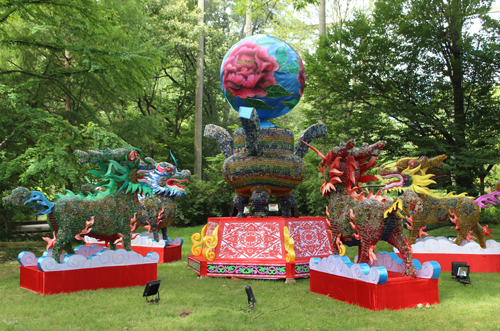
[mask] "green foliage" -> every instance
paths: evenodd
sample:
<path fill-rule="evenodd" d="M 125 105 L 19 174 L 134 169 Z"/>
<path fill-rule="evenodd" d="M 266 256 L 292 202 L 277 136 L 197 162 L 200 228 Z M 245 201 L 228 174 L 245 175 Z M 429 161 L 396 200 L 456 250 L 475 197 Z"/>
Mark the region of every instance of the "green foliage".
<path fill-rule="evenodd" d="M 81 166 L 76 161 L 77 157 L 73 155 L 73 151 L 77 149 L 85 150 L 123 147 L 126 143 L 115 135 L 91 122 L 86 125 L 81 125 L 79 129 L 71 125 L 59 116 L 47 114 L 44 110 L 26 108 L 33 120 L 23 122 L 17 125 L 16 130 L 25 133 L 21 135 L 13 135 L 0 153 L 0 197 L 7 196 L 11 190 L 18 186 L 25 186 L 31 190 L 38 190 L 44 192 L 50 199 L 54 199 L 56 193 L 62 192 L 64 188 L 78 192 L 79 188 L 84 182 L 84 173 L 90 169 L 89 165 Z M 3 226 L 0 226 L 0 236 L 8 236 L 15 220 L 27 220 L 35 218 L 33 212 L 27 208 L 22 209 L 4 206 L 0 203 L 0 212 L 3 216 Z M 0 122 L 13 120 L 10 116 L 0 117 Z"/>
<path fill-rule="evenodd" d="M 292 0 L 278 1 L 274 0 L 268 1 L 259 0 L 255 1 L 239 0 L 234 2 L 233 11 L 239 17 L 232 17 L 237 29 L 240 29 L 240 38 L 244 38 L 246 12 L 250 8 L 252 11 L 252 34 L 269 34 L 292 45 L 300 54 L 304 53 L 309 47 L 312 40 L 316 39 L 316 28 L 310 22 L 305 22 L 298 13 L 299 9 L 303 13 L 307 14 L 306 6 L 310 4 L 314 5 L 320 3 L 316 0 Z M 277 59 L 280 63 L 285 60 L 278 56 Z M 317 12 L 317 8 L 311 10 Z"/>
<path fill-rule="evenodd" d="M 205 224 L 208 217 L 228 217 L 233 204 L 234 190 L 223 180 L 221 172 L 222 165 L 225 159 L 222 152 L 215 157 L 208 159 L 210 163 L 208 167 L 203 170 L 203 182 L 195 178 L 191 180 L 187 187 L 188 192 L 186 197 L 176 199 L 178 212 L 176 225 L 183 226 L 189 225 L 189 226 Z"/>
<path fill-rule="evenodd" d="M 317 154 L 312 151 L 306 155 L 304 159 L 306 165 L 306 169 L 303 182 L 298 185 L 294 191 L 297 206 L 299 210 L 299 215 L 304 216 L 326 216 L 325 209 L 328 204 L 328 198 L 323 196 L 321 192 L 321 187 L 324 181 L 323 176 L 320 176 L 317 167 L 319 164 Z"/>
<path fill-rule="evenodd" d="M 220 64 L 228 49 L 243 36 L 244 15 L 249 3 L 245 0 L 230 2 L 220 0 L 207 2 L 204 27 L 197 24 L 200 17 L 195 2 L 155 0 L 54 1 L 0 0 L 0 197 L 19 185 L 43 191 L 50 198 L 66 189 L 77 192 L 90 165 L 78 166 L 72 151 L 136 146 L 157 161 L 173 162 L 169 154 L 172 150 L 180 169 L 193 169 L 195 72 L 198 36 L 205 35 L 205 55 L 203 125 L 213 123 L 229 129 L 239 126 L 236 113 L 227 103 L 220 88 Z M 453 3 L 445 4 L 428 0 L 419 3 L 393 0 L 377 2 L 373 16 L 356 15 L 353 20 L 331 30 L 314 54 L 306 59 L 308 84 L 302 103 L 292 102 L 288 105 L 295 110 L 270 122 L 294 131 L 296 136 L 309 125 L 322 121 L 328 125 L 329 136 L 312 142 L 321 152 L 353 137 L 370 144 L 380 139 L 389 141 L 380 162 L 402 156 L 448 154 L 445 170 L 459 186 L 455 191 L 468 191 L 472 196 L 477 188 L 463 178 L 486 178 L 490 166 L 498 162 L 498 91 L 492 89 L 497 79 L 499 23 L 485 16 L 489 1 L 467 0 L 461 10 Z M 220 168 L 223 160 L 217 141 L 203 137 L 204 181 L 191 180 L 186 199 L 179 199 L 179 224 L 203 224 L 209 216 L 228 216 L 234 193 L 222 179 Z M 313 27 L 301 22 L 293 10 L 318 1 L 251 1 L 254 33 L 267 33 L 286 41 L 302 54 L 310 45 Z M 318 158 L 313 152 L 305 156 L 306 178 L 295 190 L 300 215 L 323 215 L 327 202 L 319 190 L 322 182 L 317 173 Z M 32 218 L 32 213 L 0 206 L 4 224 L 0 230 L 9 229 L 9 221 Z M 471 35 L 465 28 L 472 17 L 479 17 L 483 23 L 483 33 Z M 466 121 L 456 116 L 456 100 L 463 100 Z M 462 73 L 462 90 L 454 88 L 452 72 Z M 281 96 L 280 86 L 272 86 L 267 92 Z M 450 39 L 457 48 L 450 49 Z M 449 27 L 446 18 L 454 19 Z M 280 63 L 286 59 L 277 54 Z"/>
<path fill-rule="evenodd" d="M 492 206 L 490 207 L 482 210 L 479 223 L 483 226 L 487 225 L 488 224 L 490 225 L 490 229 L 491 227 L 492 224 L 496 225 L 500 224 L 500 207 L 498 206 Z"/>
<path fill-rule="evenodd" d="M 28 93 L 40 105 L 53 112 L 63 109 L 74 112 L 73 117 L 82 118 L 78 112 L 85 112 L 87 117 L 93 115 L 90 107 L 94 104 L 102 107 L 110 104 L 121 95 L 116 91 L 126 94 L 134 94 L 152 74 L 151 65 L 160 50 L 152 45 L 139 24 L 146 21 L 135 1 L 120 2 L 121 7 L 113 8 L 113 2 L 80 0 L 69 3 L 62 1 L 41 2 L 34 4 L 26 1 L 16 1 L 12 14 L 1 23 L 3 33 L 1 41 L 4 50 L 0 54 L 0 74 L 11 84 L 21 88 L 17 93 Z M 132 19 L 137 20 L 128 26 Z M 133 16 L 129 12 L 137 12 Z"/>

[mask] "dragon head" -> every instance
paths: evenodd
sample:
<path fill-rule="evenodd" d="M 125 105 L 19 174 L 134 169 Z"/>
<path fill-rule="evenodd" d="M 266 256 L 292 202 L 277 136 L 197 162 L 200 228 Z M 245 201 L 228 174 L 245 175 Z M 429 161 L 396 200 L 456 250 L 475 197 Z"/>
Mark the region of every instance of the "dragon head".
<path fill-rule="evenodd" d="M 385 145 L 386 141 L 379 141 L 373 145 L 363 144 L 360 148 L 355 147 L 355 140 L 350 140 L 346 143 L 343 143 L 329 150 L 326 157 L 315 148 L 303 141 L 302 142 L 316 152 L 323 159 L 318 168 L 319 172 L 323 174 L 325 180 L 321 188 L 323 195 L 329 195 L 332 189 L 335 190 L 334 184 L 338 183 L 342 183 L 348 188 L 355 186 L 359 187 L 359 183 L 364 183 L 379 179 L 371 175 L 364 175 L 365 172 L 376 165 L 376 159 Z M 365 162 L 369 157 L 371 157 L 369 161 Z"/>
<path fill-rule="evenodd" d="M 19 207 L 25 205 L 25 204 L 31 197 L 31 191 L 24 187 L 18 187 L 12 191 L 10 195 L 5 197 L 2 199 L 4 203 L 5 204 Z"/>
<path fill-rule="evenodd" d="M 155 163 L 155 169 L 147 174 L 150 186 L 152 187 L 154 194 L 163 194 L 169 196 L 177 196 L 182 197 L 186 195 L 186 192 L 184 184 L 190 181 L 191 172 L 188 170 L 177 171 L 177 162 L 171 153 L 175 165 L 165 162 Z"/>
<path fill-rule="evenodd" d="M 92 170 L 88 172 L 101 180 L 101 181 L 93 186 L 93 189 L 99 188 L 93 193 L 76 195 L 70 191 L 66 191 L 66 195 L 56 195 L 60 198 L 72 196 L 77 196 L 86 200 L 96 200 L 117 192 L 125 191 L 125 193 L 137 193 L 147 195 L 151 195 L 153 192 L 151 183 L 147 174 L 154 171 L 155 167 L 149 158 L 144 158 L 144 154 L 140 149 L 131 147 L 132 148 L 125 148 L 98 150 L 90 150 L 86 152 L 78 150 L 73 153 L 79 157 L 78 163 L 83 164 L 87 163 L 98 164 L 101 170 Z"/>
<path fill-rule="evenodd" d="M 9 196 L 3 198 L 4 203 L 13 205 L 14 206 L 22 206 L 26 205 L 36 211 L 36 215 L 48 214 L 52 211 L 54 204 L 48 200 L 42 192 L 36 191 L 31 191 L 24 187 L 19 187 L 14 189 Z"/>
<path fill-rule="evenodd" d="M 392 179 L 396 178 L 396 180 L 386 183 L 383 189 L 389 191 L 395 190 L 402 191 L 409 188 L 413 183 L 412 175 L 409 173 L 412 169 L 406 169 L 402 171 L 391 171 L 391 169 L 387 167 L 380 167 L 379 170 L 379 174 L 384 180 Z M 418 166 L 417 171 L 421 169 Z"/>
<path fill-rule="evenodd" d="M 426 174 L 427 170 L 431 167 L 442 167 L 443 165 L 442 161 L 446 159 L 446 155 L 442 155 L 429 159 L 425 156 L 418 158 L 404 158 L 400 160 L 392 167 L 380 167 L 378 174 L 384 179 L 397 179 L 385 184 L 383 190 L 391 191 L 394 190 L 401 192 L 409 189 L 417 193 L 421 193 L 433 196 L 437 195 L 426 186 L 436 183 L 432 178 L 435 174 Z"/>

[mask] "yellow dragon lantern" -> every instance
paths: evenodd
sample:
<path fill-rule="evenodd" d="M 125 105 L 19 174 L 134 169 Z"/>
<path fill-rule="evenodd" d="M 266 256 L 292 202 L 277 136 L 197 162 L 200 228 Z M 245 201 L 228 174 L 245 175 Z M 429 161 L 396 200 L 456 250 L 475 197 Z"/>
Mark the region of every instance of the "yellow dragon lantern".
<path fill-rule="evenodd" d="M 409 223 L 407 226 L 410 231 L 409 241 L 414 244 L 417 238 L 421 238 L 427 225 L 449 221 L 453 222 L 456 226 L 452 228 L 458 231 L 455 244 L 459 245 L 465 240 L 477 239 L 481 248 L 486 248 L 485 236 L 492 237 L 488 234 L 493 230 L 487 230 L 487 226 L 483 227 L 479 224 L 480 210 L 480 206 L 464 193 L 457 195 L 452 192 L 443 197 L 439 194 L 432 191 L 427 186 L 436 182 L 431 179 L 434 175 L 425 173 L 431 167 L 443 167 L 443 162 L 446 158 L 446 155 L 442 155 L 429 159 L 427 157 L 413 158 L 404 158 L 398 161 L 394 168 L 390 167 L 381 167 L 378 174 L 384 179 L 398 178 L 396 180 L 386 184 L 384 190 L 396 190 L 400 192 L 407 190 L 411 190 L 417 193 L 421 199 L 423 204 L 423 210 L 406 217 Z M 470 236 L 473 232 L 478 238 Z"/>

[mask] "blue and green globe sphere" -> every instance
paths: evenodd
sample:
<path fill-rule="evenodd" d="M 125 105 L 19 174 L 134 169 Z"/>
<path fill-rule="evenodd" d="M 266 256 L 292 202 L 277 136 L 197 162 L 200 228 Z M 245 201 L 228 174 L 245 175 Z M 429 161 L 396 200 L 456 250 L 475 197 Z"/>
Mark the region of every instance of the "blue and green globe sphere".
<path fill-rule="evenodd" d="M 226 99 L 232 108 L 238 111 L 240 107 L 252 107 L 256 109 L 260 119 L 264 120 L 279 117 L 291 111 L 298 103 L 303 93 L 305 85 L 305 75 L 303 63 L 297 52 L 287 43 L 268 35 L 259 34 L 243 39 L 234 45 L 226 54 L 221 66 L 221 84 Z"/>

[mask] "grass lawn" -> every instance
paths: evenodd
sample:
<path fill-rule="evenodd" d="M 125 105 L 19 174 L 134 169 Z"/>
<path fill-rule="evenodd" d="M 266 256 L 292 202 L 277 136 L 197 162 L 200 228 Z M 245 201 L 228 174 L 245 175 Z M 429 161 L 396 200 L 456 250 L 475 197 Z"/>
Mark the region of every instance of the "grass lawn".
<path fill-rule="evenodd" d="M 309 291 L 309 279 L 300 279 L 294 284 L 286 284 L 282 281 L 260 280 L 234 280 L 227 278 L 199 278 L 195 272 L 187 268 L 187 256 L 190 252 L 191 244 L 190 235 L 195 232 L 200 232 L 201 227 L 191 228 L 169 228 L 170 238 L 183 237 L 185 241 L 182 261 L 158 265 L 158 279 L 162 280 L 160 290 L 161 300 L 159 304 L 147 304 L 142 296 L 143 287 L 136 287 L 82 292 L 44 296 L 19 287 L 19 263 L 11 258 L 0 265 L 0 330 L 314 330 L 444 330 L 500 330 L 500 274 L 476 273 L 472 270 L 471 279 L 473 286 L 467 287 L 451 279 L 449 272 L 440 274 L 440 304 L 430 307 L 375 312 L 328 298 Z M 246 294 L 244 288 L 247 284 L 251 285 L 257 301 L 254 311 L 246 314 Z M 432 231 L 430 235 L 453 235 L 453 230 L 440 229 Z M 379 244 L 378 250 L 391 251 L 389 245 L 384 242 Z M 0 255 L 13 256 L 4 248 L 0 247 Z M 349 249 L 347 254 L 352 260 L 357 250 Z M 189 311 L 193 312 L 184 318 L 176 314 Z M 500 242 L 500 232 L 491 235 Z M 19 253 L 27 247 L 16 247 Z"/>

